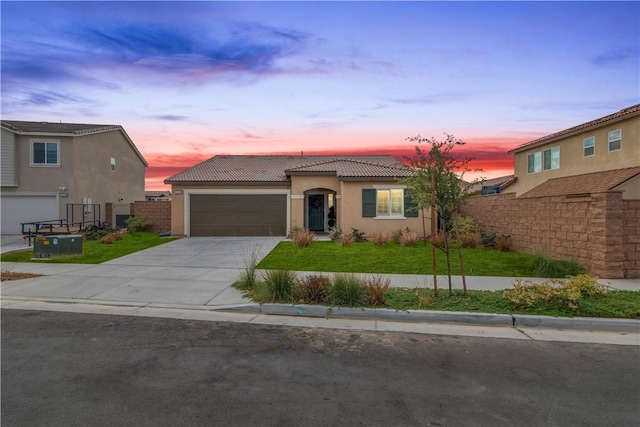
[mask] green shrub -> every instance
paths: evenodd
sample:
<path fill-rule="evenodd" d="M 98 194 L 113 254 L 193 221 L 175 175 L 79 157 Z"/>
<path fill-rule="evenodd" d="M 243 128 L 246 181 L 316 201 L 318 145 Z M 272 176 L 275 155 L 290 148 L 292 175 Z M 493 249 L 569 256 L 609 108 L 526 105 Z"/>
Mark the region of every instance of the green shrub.
<path fill-rule="evenodd" d="M 390 279 L 377 275 L 375 275 L 363 280 L 362 285 L 364 287 L 365 295 L 365 304 L 372 306 L 386 306 L 386 301 L 385 295 L 392 285 Z"/>
<path fill-rule="evenodd" d="M 365 233 L 355 228 L 352 228 L 351 235 L 353 238 L 355 242 L 363 242 L 367 241 L 367 236 L 366 238 Z"/>
<path fill-rule="evenodd" d="M 480 231 L 479 227 L 476 223 L 472 217 L 464 216 L 460 216 L 458 219 L 458 231 L 460 234 L 473 233 L 477 233 Z"/>
<path fill-rule="evenodd" d="M 537 276 L 551 278 L 564 278 L 571 275 L 576 275 L 585 273 L 586 271 L 581 265 L 574 261 L 565 261 L 552 259 L 544 255 L 537 254 L 534 259 L 530 270 Z"/>
<path fill-rule="evenodd" d="M 495 233 L 482 233 L 481 236 L 481 241 L 483 246 L 487 248 L 491 248 L 495 247 L 495 242 L 497 237 Z"/>
<path fill-rule="evenodd" d="M 307 303 L 326 304 L 328 300 L 329 292 L 331 285 L 331 280 L 329 277 L 321 275 L 311 275 L 299 279 L 297 284 L 299 301 L 303 303 Z"/>
<path fill-rule="evenodd" d="M 131 216 L 125 220 L 127 227 L 130 232 L 142 232 L 151 230 L 151 223 L 146 219 L 144 215 L 134 215 L 136 216 Z"/>
<path fill-rule="evenodd" d="M 105 228 L 101 229 L 98 229 L 90 231 L 88 230 L 84 231 L 83 234 L 85 240 L 99 240 L 103 237 L 111 233 L 113 233 L 119 231 L 119 229 L 115 228 Z"/>
<path fill-rule="evenodd" d="M 294 272 L 285 270 L 267 270 L 264 275 L 264 282 L 270 296 L 272 302 L 292 302 L 295 300 L 296 280 L 296 275 Z"/>
<path fill-rule="evenodd" d="M 332 241 L 339 241 L 339 240 L 343 233 L 341 228 L 337 226 L 333 227 L 332 226 L 329 230 L 329 236 Z"/>
<path fill-rule="evenodd" d="M 337 306 L 345 306 L 354 307 L 361 306 L 364 300 L 365 291 L 361 281 L 358 277 L 353 274 L 343 273 L 338 273 L 335 276 L 329 292 L 329 300 L 332 305 Z"/>

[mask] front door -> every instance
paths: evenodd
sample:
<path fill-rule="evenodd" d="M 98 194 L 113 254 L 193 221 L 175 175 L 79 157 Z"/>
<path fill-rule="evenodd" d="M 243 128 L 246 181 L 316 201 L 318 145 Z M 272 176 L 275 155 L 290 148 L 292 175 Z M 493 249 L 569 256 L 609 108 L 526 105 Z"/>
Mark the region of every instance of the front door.
<path fill-rule="evenodd" d="M 312 195 L 308 196 L 308 211 L 309 215 L 308 224 L 308 229 L 311 231 L 317 231 L 324 232 L 324 195 L 322 194 L 317 195 Z"/>

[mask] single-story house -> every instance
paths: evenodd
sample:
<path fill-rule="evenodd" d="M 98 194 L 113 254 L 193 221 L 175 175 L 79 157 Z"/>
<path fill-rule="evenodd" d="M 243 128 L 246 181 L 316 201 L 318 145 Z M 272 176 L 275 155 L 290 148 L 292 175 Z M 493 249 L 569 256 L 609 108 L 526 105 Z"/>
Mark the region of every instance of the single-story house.
<path fill-rule="evenodd" d="M 345 233 L 354 228 L 369 234 L 375 231 L 390 232 L 408 229 L 422 234 L 423 215 L 414 208 L 404 185 L 399 183 L 399 179 L 410 176 L 411 170 L 391 156 L 381 155 L 288 156 L 284 155 L 217 155 L 163 181 L 172 186 L 172 234 L 178 236 L 252 236 L 263 235 L 286 236 L 295 226 L 320 233 L 328 232 L 332 226 L 340 227 Z"/>

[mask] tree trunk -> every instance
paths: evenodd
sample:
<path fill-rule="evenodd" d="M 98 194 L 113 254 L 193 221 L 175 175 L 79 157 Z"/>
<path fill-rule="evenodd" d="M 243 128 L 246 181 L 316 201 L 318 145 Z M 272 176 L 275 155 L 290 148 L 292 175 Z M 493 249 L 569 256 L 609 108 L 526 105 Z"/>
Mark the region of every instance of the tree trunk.
<path fill-rule="evenodd" d="M 445 225 L 444 236 L 444 242 L 446 258 L 447 265 L 448 283 L 449 294 L 451 297 L 452 293 L 452 285 L 451 272 L 450 255 L 448 237 L 448 232 L 446 231 L 446 227 Z"/>
<path fill-rule="evenodd" d="M 422 222 L 423 234 L 424 245 L 425 247 L 427 246 L 427 242 L 426 227 L 425 214 L 424 209 L 421 209 Z"/>
<path fill-rule="evenodd" d="M 463 292 L 466 297 L 467 294 L 466 277 L 465 275 L 463 259 L 461 243 L 459 228 L 459 216 L 457 212 L 455 214 L 455 221 L 456 237 L 458 244 L 458 250 L 460 266 L 461 271 L 463 288 Z"/>
<path fill-rule="evenodd" d="M 436 253 L 436 249 L 434 241 L 436 234 L 436 220 L 435 197 L 435 176 L 432 172 L 431 177 L 431 236 L 432 258 L 433 280 L 434 286 L 434 290 L 433 294 L 434 298 L 438 296 L 437 277 Z"/>

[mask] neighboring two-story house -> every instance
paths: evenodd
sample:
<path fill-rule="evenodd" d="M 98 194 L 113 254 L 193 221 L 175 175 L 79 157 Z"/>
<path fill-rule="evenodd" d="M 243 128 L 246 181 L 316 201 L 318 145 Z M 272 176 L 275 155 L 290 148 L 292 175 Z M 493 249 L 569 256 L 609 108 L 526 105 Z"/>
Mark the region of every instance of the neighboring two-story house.
<path fill-rule="evenodd" d="M 79 213 L 75 210 L 75 221 L 80 216 L 100 219 L 110 222 L 110 218 L 105 218 L 105 203 L 128 203 L 144 199 L 144 176 L 147 163 L 123 128 L 118 125 L 78 124 L 1 120 L 1 234 L 21 234 L 20 223 L 58 219 L 67 219 L 68 205 L 82 205 Z"/>
<path fill-rule="evenodd" d="M 516 180 L 502 191 L 507 192 L 515 192 L 518 197 L 547 181 L 553 179 L 638 167 L 640 166 L 640 103 L 615 113 L 535 140 L 519 146 L 508 152 L 515 154 L 514 165 Z M 639 182 L 624 182 L 627 187 L 623 189 L 629 198 L 640 198 Z M 594 175 L 585 178 L 583 192 L 590 192 L 590 182 L 596 182 Z"/>

